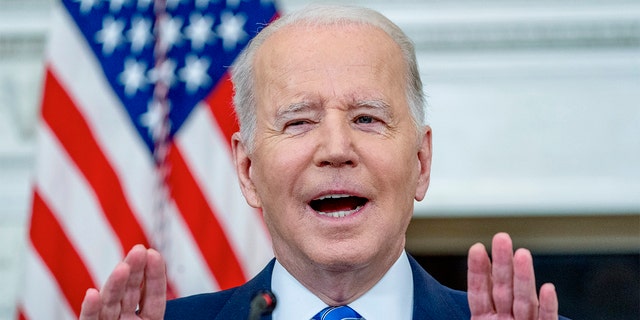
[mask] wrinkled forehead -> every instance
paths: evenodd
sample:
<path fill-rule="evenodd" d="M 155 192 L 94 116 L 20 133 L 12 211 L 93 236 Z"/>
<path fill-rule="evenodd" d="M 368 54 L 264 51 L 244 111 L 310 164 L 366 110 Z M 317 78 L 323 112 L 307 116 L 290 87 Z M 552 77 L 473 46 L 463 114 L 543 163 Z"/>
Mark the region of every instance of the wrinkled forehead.
<path fill-rule="evenodd" d="M 389 34 L 379 27 L 365 22 L 347 21 L 316 23 L 304 21 L 299 21 L 292 24 L 286 25 L 268 34 L 264 40 L 260 47 L 271 46 L 281 43 L 286 39 L 288 44 L 295 44 L 309 46 L 318 45 L 320 49 L 324 46 L 330 46 L 331 42 L 327 43 L 325 38 L 318 37 L 318 33 L 329 32 L 335 34 L 343 34 L 352 37 L 353 40 L 361 40 L 361 38 L 370 39 L 376 41 L 384 40 L 385 42 L 396 43 Z M 399 51 L 399 46 L 397 45 Z"/>
<path fill-rule="evenodd" d="M 408 113 L 405 91 L 404 63 L 399 46 L 382 30 L 368 25 L 357 25 L 308 26 L 294 26 L 281 29 L 268 38 L 258 52 L 255 59 L 256 101 L 258 113 L 269 118 L 279 110 L 294 105 L 315 106 L 315 111 L 328 106 L 346 108 L 352 108 L 362 105 L 371 106 L 371 101 L 387 106 L 386 111 L 401 114 Z"/>
<path fill-rule="evenodd" d="M 257 50 L 252 63 L 257 76 L 284 76 L 291 71 L 299 71 L 299 68 L 313 68 L 320 71 L 323 66 L 328 68 L 334 66 L 346 65 L 357 66 L 367 66 L 380 69 L 390 69 L 401 78 L 406 66 L 402 58 L 402 52 L 398 44 L 383 30 L 375 26 L 367 24 L 354 22 L 346 22 L 326 24 L 313 24 L 301 22 L 283 27 L 270 35 Z"/>

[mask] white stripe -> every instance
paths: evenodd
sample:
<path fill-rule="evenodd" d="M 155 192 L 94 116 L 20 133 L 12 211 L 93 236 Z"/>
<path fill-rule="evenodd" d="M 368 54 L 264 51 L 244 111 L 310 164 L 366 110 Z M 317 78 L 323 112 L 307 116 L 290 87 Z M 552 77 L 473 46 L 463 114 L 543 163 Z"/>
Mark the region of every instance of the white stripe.
<path fill-rule="evenodd" d="M 156 177 L 153 160 L 145 145 L 139 137 L 121 103 L 109 88 L 98 63 L 85 43 L 80 39 L 81 35 L 78 30 L 70 26 L 74 23 L 64 10 L 57 6 L 54 11 L 52 25 L 58 27 L 50 41 L 50 56 L 52 67 L 59 76 L 59 80 L 73 97 L 85 118 L 94 131 L 95 137 L 120 179 L 127 199 L 147 235 L 157 234 L 156 229 L 157 212 L 153 200 L 158 194 L 155 187 Z M 177 288 L 177 294 L 182 295 L 192 292 L 217 289 L 217 285 L 211 276 L 208 267 L 203 261 L 188 228 L 172 212 L 170 207 L 166 222 L 170 231 L 165 242 L 171 245 L 165 250 L 160 248 L 166 257 L 170 280 Z M 189 270 L 187 274 L 182 270 Z"/>
<path fill-rule="evenodd" d="M 101 285 L 105 282 L 114 266 L 122 259 L 123 255 L 117 236 L 110 227 L 89 184 L 68 157 L 63 148 L 46 125 L 42 124 L 38 129 L 39 152 L 36 167 L 36 182 L 42 198 L 56 217 L 65 233 L 83 261 L 94 281 Z"/>
<path fill-rule="evenodd" d="M 90 126 L 98 143 L 119 177 L 127 200 L 143 225 L 143 229 L 148 235 L 153 233 L 153 205 L 152 200 L 156 177 L 152 158 L 130 121 L 123 106 L 110 88 L 109 84 L 102 75 L 101 67 L 77 29 L 72 19 L 64 9 L 56 5 L 52 17 L 52 25 L 55 29 L 50 40 L 48 52 L 52 68 L 63 86 L 72 98 Z"/>
<path fill-rule="evenodd" d="M 171 202 L 168 207 L 169 215 L 167 235 L 169 235 L 169 241 L 167 241 L 165 249 L 165 257 L 170 263 L 167 264 L 167 272 L 179 296 L 184 296 L 199 293 L 216 291 L 221 290 L 207 265 L 194 240 L 191 236 L 182 236 L 187 228 L 185 223 L 174 204 L 176 203 Z"/>
<path fill-rule="evenodd" d="M 242 195 L 228 145 L 217 126 L 213 115 L 206 104 L 201 103 L 194 110 L 183 126 L 175 140 L 185 159 L 195 176 L 196 180 L 226 233 L 229 241 L 245 271 L 246 276 L 251 277 L 259 272 L 273 255 L 270 238 L 257 211 L 249 206 Z"/>
<path fill-rule="evenodd" d="M 76 319 L 75 315 L 47 267 L 37 254 L 29 240 L 25 256 L 25 283 L 22 293 L 20 302 L 26 317 L 31 320 L 57 320 Z"/>

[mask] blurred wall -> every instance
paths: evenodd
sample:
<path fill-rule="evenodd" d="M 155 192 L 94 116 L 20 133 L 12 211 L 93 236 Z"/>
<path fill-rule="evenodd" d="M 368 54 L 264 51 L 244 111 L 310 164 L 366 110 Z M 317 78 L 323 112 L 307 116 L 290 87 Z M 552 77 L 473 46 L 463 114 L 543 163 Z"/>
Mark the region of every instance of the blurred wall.
<path fill-rule="evenodd" d="M 517 243 L 544 252 L 639 252 L 640 243 L 640 2 L 633 0 L 543 0 L 539 1 L 507 0 L 472 1 L 468 0 L 408 0 L 396 1 L 370 0 L 351 2 L 378 9 L 402 27 L 416 43 L 420 68 L 429 102 L 429 119 L 434 131 L 434 160 L 431 186 L 426 199 L 416 207 L 416 218 L 409 231 L 409 249 L 423 253 L 461 253 L 471 242 L 488 240 L 491 233 L 498 230 L 514 232 Z M 50 0 L 0 0 L 0 319 L 10 319 L 20 274 L 20 262 L 30 197 L 29 182 L 33 164 L 34 134 L 40 90 Z M 301 7 L 310 1 L 284 0 L 279 2 L 284 12 Z"/>

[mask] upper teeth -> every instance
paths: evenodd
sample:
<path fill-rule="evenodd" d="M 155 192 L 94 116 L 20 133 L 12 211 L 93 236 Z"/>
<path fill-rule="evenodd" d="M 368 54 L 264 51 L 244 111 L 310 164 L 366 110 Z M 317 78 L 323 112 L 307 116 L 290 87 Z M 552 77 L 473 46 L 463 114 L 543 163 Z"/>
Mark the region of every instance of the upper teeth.
<path fill-rule="evenodd" d="M 335 218 L 341 218 L 350 215 L 358 210 L 360 207 L 355 208 L 357 209 L 347 211 L 343 211 L 329 212 L 331 213 L 317 211 L 320 215 L 329 216 Z"/>
<path fill-rule="evenodd" d="M 321 197 L 315 200 L 319 200 L 332 199 L 345 198 L 350 197 L 350 195 L 344 194 L 333 194 L 329 195 L 326 195 Z"/>
<path fill-rule="evenodd" d="M 359 210 L 362 206 L 357 206 L 357 207 L 351 210 L 329 212 L 315 211 L 322 215 L 329 216 L 336 218 L 339 218 L 347 216 L 352 214 Z M 343 194 L 332 194 L 328 195 L 322 196 L 315 200 L 335 199 L 351 197 L 351 195 Z"/>

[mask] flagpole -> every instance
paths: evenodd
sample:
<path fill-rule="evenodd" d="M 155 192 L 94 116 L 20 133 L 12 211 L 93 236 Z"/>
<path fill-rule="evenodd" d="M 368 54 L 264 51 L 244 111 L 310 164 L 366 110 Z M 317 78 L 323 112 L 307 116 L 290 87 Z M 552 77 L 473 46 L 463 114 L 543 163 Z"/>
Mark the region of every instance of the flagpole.
<path fill-rule="evenodd" d="M 162 71 L 163 65 L 167 59 L 167 47 L 161 38 L 163 25 L 167 21 L 166 0 L 154 0 L 154 10 L 156 18 L 153 29 L 155 38 L 154 45 L 155 70 L 160 70 L 157 77 L 153 78 L 153 101 L 154 107 L 159 108 L 159 112 L 162 118 L 158 129 L 153 136 L 154 142 L 154 146 L 153 155 L 157 174 L 156 189 L 154 201 L 155 212 L 154 227 L 154 234 L 150 236 L 153 240 L 152 245 L 167 258 L 168 251 L 166 243 L 169 232 L 167 229 L 168 213 L 168 204 L 170 197 L 170 190 L 168 179 L 171 168 L 167 158 L 170 146 L 170 128 L 169 114 L 170 110 L 168 94 L 170 87 L 168 76 Z"/>

